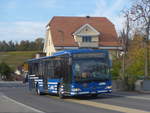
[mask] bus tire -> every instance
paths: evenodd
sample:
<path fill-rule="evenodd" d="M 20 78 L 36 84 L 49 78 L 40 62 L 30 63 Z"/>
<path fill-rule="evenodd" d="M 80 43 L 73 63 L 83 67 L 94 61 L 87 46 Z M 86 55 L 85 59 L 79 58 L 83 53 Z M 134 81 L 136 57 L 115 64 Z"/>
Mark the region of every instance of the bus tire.
<path fill-rule="evenodd" d="M 36 91 L 37 95 L 41 95 L 41 93 L 39 89 L 38 90 L 38 87 Z"/>
<path fill-rule="evenodd" d="M 39 89 L 38 87 L 38 83 L 36 86 L 36 94 L 38 95 L 42 95 L 42 94 Z"/>
<path fill-rule="evenodd" d="M 99 94 L 93 94 L 90 96 L 95 97 L 99 96 L 97 95 Z"/>
<path fill-rule="evenodd" d="M 58 95 L 61 100 L 62 98 L 63 100 L 64 96 L 61 91 L 61 85 L 59 85 L 58 88 Z"/>

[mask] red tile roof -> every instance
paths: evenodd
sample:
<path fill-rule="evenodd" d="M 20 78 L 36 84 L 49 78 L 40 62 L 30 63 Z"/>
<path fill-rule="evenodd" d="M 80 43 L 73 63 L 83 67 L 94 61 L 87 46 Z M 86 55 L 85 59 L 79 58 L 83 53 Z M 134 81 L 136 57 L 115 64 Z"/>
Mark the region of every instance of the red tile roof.
<path fill-rule="evenodd" d="M 82 26 L 86 24 L 88 24 L 95 28 L 99 33 L 100 31 L 100 39 L 99 46 L 120 46 L 120 44 L 118 40 L 117 34 L 114 26 L 107 18 L 103 17 L 88 17 L 90 18 L 84 17 L 70 17 L 56 16 L 52 18 L 52 19 L 47 26 L 50 25 L 50 28 L 53 42 L 54 46 L 68 46 L 75 47 L 79 45 L 75 42 L 75 41 L 72 34 L 78 29 Z"/>

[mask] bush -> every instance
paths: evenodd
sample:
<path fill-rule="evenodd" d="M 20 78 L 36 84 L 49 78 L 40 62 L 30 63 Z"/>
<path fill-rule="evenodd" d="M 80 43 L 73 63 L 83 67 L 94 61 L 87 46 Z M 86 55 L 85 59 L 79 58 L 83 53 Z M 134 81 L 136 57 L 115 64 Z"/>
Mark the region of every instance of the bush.
<path fill-rule="evenodd" d="M 0 76 L 1 76 L 3 80 L 10 80 L 11 79 L 11 75 L 12 71 L 11 69 L 6 63 L 2 62 L 1 64 L 0 62 Z"/>

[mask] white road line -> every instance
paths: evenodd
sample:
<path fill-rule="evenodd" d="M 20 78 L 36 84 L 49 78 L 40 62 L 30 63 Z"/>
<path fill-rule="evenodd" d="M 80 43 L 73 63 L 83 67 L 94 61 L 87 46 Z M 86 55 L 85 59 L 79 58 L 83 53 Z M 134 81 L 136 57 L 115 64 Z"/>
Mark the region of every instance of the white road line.
<path fill-rule="evenodd" d="M 86 105 L 90 106 L 104 109 L 109 110 L 117 111 L 125 113 L 150 113 L 149 111 L 145 111 L 138 109 L 131 108 L 125 107 L 114 105 L 107 104 L 94 102 L 92 101 L 82 100 L 68 99 L 67 100 L 67 101 L 74 102 L 80 104 Z"/>
<path fill-rule="evenodd" d="M 100 102 L 96 102 L 85 100 L 71 99 L 64 99 L 64 101 L 66 101 L 80 104 L 85 105 L 91 106 L 94 107 L 102 109 L 101 108 L 103 109 L 115 111 L 126 113 L 150 113 L 149 111 L 146 111 L 138 109 L 131 108 L 119 106 L 116 105 L 106 104 Z M 58 97 L 54 96 L 48 96 L 55 99 L 60 99 Z"/>
<path fill-rule="evenodd" d="M 111 94 L 115 96 L 120 96 L 126 98 L 135 99 L 146 100 L 150 100 L 150 96 L 149 98 L 147 97 L 141 97 L 144 95 L 138 96 L 129 96 L 116 94 Z"/>
<path fill-rule="evenodd" d="M 137 99 L 146 100 L 150 100 L 150 98 L 141 97 L 137 96 L 126 96 L 126 98 Z"/>
<path fill-rule="evenodd" d="M 36 112 L 39 113 L 44 113 L 44 112 L 34 108 L 26 105 L 22 103 L 16 101 L 4 95 L 3 96 L 2 94 L 3 98 L 7 99 L 12 102 L 22 106 L 23 107 L 24 107 L 31 110 Z"/>

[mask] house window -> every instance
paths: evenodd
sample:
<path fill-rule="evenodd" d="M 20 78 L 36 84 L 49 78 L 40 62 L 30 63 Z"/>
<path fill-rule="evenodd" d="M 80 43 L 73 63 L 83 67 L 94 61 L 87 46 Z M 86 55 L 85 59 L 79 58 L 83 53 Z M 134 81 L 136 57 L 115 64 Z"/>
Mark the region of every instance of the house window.
<path fill-rule="evenodd" d="M 91 42 L 92 37 L 90 36 L 83 36 L 82 38 L 82 42 Z"/>

